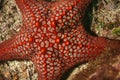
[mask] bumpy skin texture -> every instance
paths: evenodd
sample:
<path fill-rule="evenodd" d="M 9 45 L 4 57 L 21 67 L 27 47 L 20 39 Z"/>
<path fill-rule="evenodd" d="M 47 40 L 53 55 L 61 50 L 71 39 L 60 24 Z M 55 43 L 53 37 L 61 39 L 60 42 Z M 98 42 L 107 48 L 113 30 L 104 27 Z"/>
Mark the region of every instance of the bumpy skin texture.
<path fill-rule="evenodd" d="M 0 44 L 0 59 L 1 61 L 17 59 L 23 60 L 24 59 L 32 60 L 38 72 L 39 77 L 38 75 L 39 80 L 59 80 L 62 74 L 71 67 L 75 65 L 76 64 L 93 59 L 101 53 L 105 48 L 109 48 L 120 51 L 120 41 L 110 40 L 101 37 L 97 37 L 90 35 L 84 30 L 84 26 L 82 25 L 81 20 L 83 19 L 86 8 L 91 2 L 91 0 L 60 0 L 56 2 L 47 2 L 43 0 L 39 1 L 35 0 L 16 0 L 16 2 L 22 14 L 23 24 L 22 28 L 20 32 L 10 39 Z"/>

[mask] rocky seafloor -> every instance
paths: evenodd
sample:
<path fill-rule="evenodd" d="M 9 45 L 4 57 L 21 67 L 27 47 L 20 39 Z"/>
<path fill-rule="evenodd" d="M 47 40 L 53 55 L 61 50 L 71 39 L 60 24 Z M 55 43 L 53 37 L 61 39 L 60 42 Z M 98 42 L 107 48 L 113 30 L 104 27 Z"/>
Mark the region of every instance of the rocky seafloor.
<path fill-rule="evenodd" d="M 90 61 L 87 63 L 80 65 L 74 69 L 70 75 L 67 80 L 120 80 L 120 55 L 119 53 L 108 50 L 107 50 L 103 53 L 107 53 L 104 55 L 102 55 L 98 58 L 96 60 Z M 93 18 L 92 20 L 91 29 L 91 30 L 99 36 L 103 36 L 109 38 L 115 39 L 119 39 L 120 41 L 120 0 L 94 0 L 93 6 L 93 12 L 87 15 Z M 21 25 L 22 21 L 21 20 L 21 15 L 18 8 L 17 7 L 14 0 L 0 0 L 0 42 L 4 41 L 11 37 L 19 31 L 21 27 L 17 25 Z M 0 62 L 0 80 L 37 80 L 37 74 L 35 69 L 34 66 L 31 61 L 8 61 L 4 62 Z"/>

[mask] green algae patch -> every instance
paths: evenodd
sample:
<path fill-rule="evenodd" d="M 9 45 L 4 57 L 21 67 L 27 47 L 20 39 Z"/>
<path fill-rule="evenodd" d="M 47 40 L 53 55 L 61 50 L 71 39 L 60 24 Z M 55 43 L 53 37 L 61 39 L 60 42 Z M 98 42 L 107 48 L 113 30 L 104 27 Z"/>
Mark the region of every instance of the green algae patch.
<path fill-rule="evenodd" d="M 118 27 L 113 29 L 112 33 L 118 36 L 120 36 L 120 26 Z"/>

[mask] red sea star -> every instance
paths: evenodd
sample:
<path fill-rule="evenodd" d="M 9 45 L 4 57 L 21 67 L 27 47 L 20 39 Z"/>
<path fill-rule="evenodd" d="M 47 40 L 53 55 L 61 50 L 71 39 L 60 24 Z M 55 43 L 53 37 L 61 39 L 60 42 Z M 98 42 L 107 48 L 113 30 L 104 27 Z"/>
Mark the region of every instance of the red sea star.
<path fill-rule="evenodd" d="M 39 80 L 59 80 L 62 74 L 68 69 L 76 64 L 80 63 L 84 61 L 87 61 L 94 58 L 102 52 L 105 48 L 109 48 L 114 49 L 120 51 L 120 41 L 110 40 L 100 37 L 93 36 L 89 34 L 85 31 L 81 21 L 84 16 L 84 15 L 87 5 L 91 3 L 91 0 L 62 0 L 55 2 L 49 2 L 42 0 L 43 1 L 31 0 L 15 0 L 18 5 L 23 16 L 23 26 L 20 32 L 10 39 L 0 44 L 0 59 L 1 61 L 17 59 L 23 60 L 24 59 L 28 60 L 32 60 L 38 72 L 39 77 L 38 75 Z"/>

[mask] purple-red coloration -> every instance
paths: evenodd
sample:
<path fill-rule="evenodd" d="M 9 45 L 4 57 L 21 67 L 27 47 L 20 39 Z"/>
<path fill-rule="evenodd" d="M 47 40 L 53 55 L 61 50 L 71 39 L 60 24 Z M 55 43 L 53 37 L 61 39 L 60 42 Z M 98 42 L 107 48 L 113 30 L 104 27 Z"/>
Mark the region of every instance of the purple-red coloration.
<path fill-rule="evenodd" d="M 48 2 L 43 0 L 39 1 L 35 0 L 16 0 L 16 2 L 23 16 L 22 15 L 23 21 L 23 26 L 20 32 L 10 39 L 0 44 L 0 59 L 1 61 L 17 59 L 21 59 L 21 60 L 25 59 L 32 60 L 38 72 L 39 77 L 39 80 L 59 80 L 62 74 L 68 69 L 76 64 L 81 63 L 79 62 L 87 61 L 94 58 L 100 54 L 105 48 L 109 48 L 114 49 L 120 51 L 120 41 L 110 40 L 101 37 L 97 37 L 90 35 L 85 31 L 81 21 L 83 19 L 86 8 L 91 2 L 91 0 L 60 0 L 56 2 Z"/>

